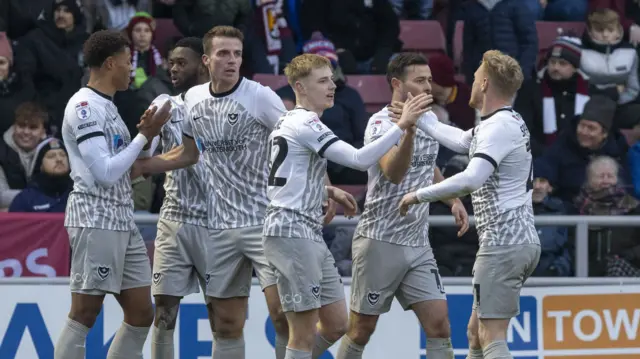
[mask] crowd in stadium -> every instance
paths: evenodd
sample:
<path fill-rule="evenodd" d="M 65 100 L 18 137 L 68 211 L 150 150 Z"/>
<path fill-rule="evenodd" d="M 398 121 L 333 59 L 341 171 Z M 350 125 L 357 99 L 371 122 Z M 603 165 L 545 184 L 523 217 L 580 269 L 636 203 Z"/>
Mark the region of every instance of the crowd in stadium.
<path fill-rule="evenodd" d="M 299 53 L 321 54 L 331 60 L 337 87 L 334 106 L 320 118 L 342 140 L 361 148 L 368 117 L 391 100 L 385 73 L 388 61 L 397 53 L 409 50 L 427 53 L 433 77 L 434 112 L 441 121 L 468 130 L 480 120 L 468 105 L 474 72 L 485 50 L 498 49 L 519 61 L 526 79 L 513 104 L 530 129 L 534 159 L 534 210 L 537 215 L 638 215 L 640 201 L 640 81 L 637 46 L 640 42 L 640 2 L 629 0 L 136 0 L 4 0 L 0 4 L 0 208 L 10 212 L 63 212 L 72 187 L 65 147 L 58 139 L 67 100 L 88 81 L 81 50 L 90 33 L 102 29 L 120 29 L 130 37 L 133 68 L 130 89 L 116 94 L 114 102 L 133 136 L 138 132 L 136 124 L 153 99 L 162 93 L 173 94 L 167 55 L 173 44 L 183 36 L 201 37 L 215 25 L 232 25 L 243 30 L 245 37 L 242 74 L 272 87 L 290 110 L 295 104 L 294 93 L 280 74 L 288 62 Z M 640 230 L 632 228 L 589 228 L 590 275 L 640 276 Z M 457 239 L 455 227 L 430 227 L 430 241 L 443 276 L 470 276 L 479 243 L 474 229 Z M 539 227 L 542 255 L 535 276 L 573 276 L 574 235 L 568 227 Z M 351 242 L 354 226 L 329 226 L 323 234 L 342 275 L 351 276 Z M 134 199 L 136 211 L 157 213 L 162 202 L 164 175 L 134 179 Z M 368 174 L 329 162 L 328 173 L 332 183 L 348 190 L 363 202 Z M 436 163 L 447 178 L 463 170 L 470 159 L 441 147 Z M 450 215 L 450 209 L 441 202 L 431 204 L 430 214 Z M 471 216 L 470 198 L 462 198 Z M 153 240 L 154 229 L 144 232 Z"/>

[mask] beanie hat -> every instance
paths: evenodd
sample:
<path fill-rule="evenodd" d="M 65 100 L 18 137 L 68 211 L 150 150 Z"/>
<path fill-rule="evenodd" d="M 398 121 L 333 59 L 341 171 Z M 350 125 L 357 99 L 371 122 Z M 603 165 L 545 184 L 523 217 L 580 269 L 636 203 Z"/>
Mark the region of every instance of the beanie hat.
<path fill-rule="evenodd" d="M 334 45 L 331 41 L 327 39 L 319 32 L 314 32 L 311 37 L 310 40 L 305 43 L 303 47 L 303 53 L 315 54 L 326 58 L 330 60 L 334 68 L 338 65 L 338 56 Z"/>
<path fill-rule="evenodd" d="M 73 14 L 74 20 L 74 24 L 80 24 L 83 20 L 83 15 L 82 6 L 78 0 L 56 0 L 53 5 L 53 11 L 57 10 L 61 6 L 66 6 L 69 12 Z"/>
<path fill-rule="evenodd" d="M 606 130 L 612 129 L 613 119 L 616 112 L 617 103 L 608 97 L 600 95 L 593 95 L 585 105 L 582 115 L 579 115 L 581 119 L 597 122 Z"/>
<path fill-rule="evenodd" d="M 453 87 L 456 83 L 454 78 L 455 72 L 453 61 L 447 56 L 443 54 L 434 54 L 428 58 L 428 62 L 431 70 L 433 82 L 438 85 L 444 87 Z"/>
<path fill-rule="evenodd" d="M 155 20 L 149 13 L 145 12 L 136 12 L 130 20 L 126 29 L 126 31 L 131 41 L 132 37 L 133 28 L 139 23 L 145 23 L 149 25 L 154 36 L 155 34 L 156 24 Z"/>
<path fill-rule="evenodd" d="M 560 36 L 553 42 L 550 48 L 549 54 L 549 58 L 558 58 L 566 60 L 570 63 L 576 68 L 580 68 L 581 52 L 581 43 L 580 39 L 566 36 Z"/>
<path fill-rule="evenodd" d="M 57 149 L 61 149 L 67 152 L 65 147 L 62 142 L 56 138 L 47 138 L 40 143 L 36 148 L 36 157 L 34 162 L 33 173 L 34 174 L 40 173 L 43 160 L 45 156 L 48 151 Z"/>
<path fill-rule="evenodd" d="M 13 65 L 13 54 L 11 42 L 9 40 L 5 32 L 0 32 L 0 57 L 4 57 L 8 59 L 11 66 L 12 63 Z"/>

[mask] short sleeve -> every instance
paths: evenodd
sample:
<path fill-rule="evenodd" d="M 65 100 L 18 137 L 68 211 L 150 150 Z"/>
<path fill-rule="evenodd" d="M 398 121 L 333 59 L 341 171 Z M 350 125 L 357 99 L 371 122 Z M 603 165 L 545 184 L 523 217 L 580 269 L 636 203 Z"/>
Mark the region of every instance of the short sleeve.
<path fill-rule="evenodd" d="M 67 108 L 65 115 L 65 119 L 69 126 L 76 140 L 77 144 L 79 144 L 93 137 L 104 136 L 104 127 L 106 122 L 105 113 L 101 108 L 99 104 L 94 101 L 86 99 L 88 100 L 81 100 Z"/>
<path fill-rule="evenodd" d="M 322 157 L 326 149 L 332 144 L 339 140 L 337 136 L 325 125 L 320 120 L 315 114 L 314 116 L 303 121 L 298 130 L 298 139 L 301 143 L 301 144 L 315 152 Z"/>
<path fill-rule="evenodd" d="M 485 159 L 497 168 L 501 162 L 508 154 L 514 150 L 522 134 L 514 130 L 513 126 L 509 126 L 502 123 L 495 122 L 476 127 L 475 131 L 476 143 L 476 147 L 473 156 Z"/>
<path fill-rule="evenodd" d="M 257 92 L 256 101 L 256 106 L 258 113 L 258 120 L 266 127 L 271 130 L 273 129 L 280 118 L 286 111 L 286 109 L 281 98 L 272 90 L 268 87 L 260 86 Z"/>
<path fill-rule="evenodd" d="M 391 128 L 395 125 L 388 119 L 382 118 L 381 116 L 377 116 L 370 119 L 365 130 L 364 143 L 365 145 L 371 143 L 379 138 Z"/>

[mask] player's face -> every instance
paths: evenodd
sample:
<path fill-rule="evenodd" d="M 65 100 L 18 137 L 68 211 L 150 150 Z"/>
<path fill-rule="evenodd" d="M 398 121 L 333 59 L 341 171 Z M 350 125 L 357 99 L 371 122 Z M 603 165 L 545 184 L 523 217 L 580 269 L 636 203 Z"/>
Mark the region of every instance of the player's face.
<path fill-rule="evenodd" d="M 606 130 L 598 123 L 590 120 L 583 119 L 579 121 L 577 128 L 577 138 L 579 143 L 581 147 L 594 150 L 600 148 L 603 142 L 605 141 L 607 134 Z"/>
<path fill-rule="evenodd" d="M 205 56 L 205 63 L 213 79 L 236 83 L 238 81 L 240 68 L 242 63 L 243 45 L 239 39 L 227 37 L 214 37 L 212 40 L 211 52 Z"/>
<path fill-rule="evenodd" d="M 135 48 L 139 51 L 147 51 L 150 47 L 153 35 L 150 25 L 142 22 L 135 25 L 132 30 L 132 40 Z"/>
<path fill-rule="evenodd" d="M 195 52 L 189 48 L 183 47 L 176 47 L 171 53 L 169 57 L 170 74 L 172 83 L 175 89 L 179 90 L 181 92 L 186 90 L 193 86 L 197 85 L 199 74 L 204 71 L 201 57 Z"/>
<path fill-rule="evenodd" d="M 484 93 L 485 95 L 488 80 L 485 73 L 484 66 L 485 65 L 481 65 L 474 74 L 474 81 L 472 87 L 472 91 L 470 99 L 469 106 L 475 109 L 479 110 L 482 108 L 484 101 Z"/>
<path fill-rule="evenodd" d="M 41 170 L 45 173 L 55 175 L 66 175 L 69 171 L 69 164 L 67 155 L 65 151 L 61 149 L 54 149 L 47 151 L 43 159 Z"/>
<path fill-rule="evenodd" d="M 428 65 L 413 65 L 405 68 L 405 80 L 401 84 L 401 91 L 405 100 L 410 92 L 414 96 L 424 93 L 431 94 L 432 90 L 432 76 L 430 68 Z"/>
<path fill-rule="evenodd" d="M 8 77 L 9 73 L 10 65 L 8 58 L 1 56 L 0 57 L 0 81 L 4 80 Z"/>
<path fill-rule="evenodd" d="M 572 64 L 567 61 L 563 59 L 557 58 L 550 58 L 547 65 L 547 72 L 550 78 L 557 81 L 565 80 L 570 78 L 576 73 L 576 68 Z"/>
<path fill-rule="evenodd" d="M 328 66 L 324 66 L 324 67 L 313 69 L 309 75 L 304 79 L 300 81 L 303 88 L 303 93 L 307 98 L 310 103 L 315 109 L 323 111 L 334 106 L 334 98 L 336 86 L 333 80 L 333 70 Z"/>
<path fill-rule="evenodd" d="M 121 91 L 127 90 L 130 84 L 131 66 L 131 54 L 129 48 L 127 47 L 121 51 L 107 59 L 105 63 L 107 70 L 113 74 L 113 83 L 116 88 L 116 90 Z"/>
<path fill-rule="evenodd" d="M 15 141 L 17 146 L 23 150 L 28 152 L 36 148 L 42 139 L 46 136 L 46 132 L 42 122 L 33 120 L 34 121 L 22 121 L 15 123 L 14 128 L 13 140 Z"/>

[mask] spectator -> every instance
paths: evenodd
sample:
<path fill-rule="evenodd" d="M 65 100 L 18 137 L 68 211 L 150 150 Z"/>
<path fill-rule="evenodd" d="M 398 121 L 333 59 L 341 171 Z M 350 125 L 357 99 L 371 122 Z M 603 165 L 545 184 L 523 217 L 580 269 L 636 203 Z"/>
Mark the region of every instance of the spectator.
<path fill-rule="evenodd" d="M 14 71 L 12 46 L 5 33 L 0 33 L 0 133 L 4 133 L 13 123 L 16 109 L 18 105 L 26 101 L 34 100 L 35 94 L 35 90 L 31 81 L 25 81 L 24 76 L 20 76 L 17 72 Z"/>
<path fill-rule="evenodd" d="M 476 114 L 474 109 L 469 106 L 471 94 L 471 90 L 469 86 L 463 83 L 457 82 L 454 77 L 455 71 L 453 61 L 447 56 L 442 54 L 438 54 L 429 57 L 429 64 L 432 75 L 432 94 L 436 103 L 446 109 L 452 122 L 458 127 L 464 130 L 468 130 L 475 126 Z"/>
<path fill-rule="evenodd" d="M 620 104 L 626 104 L 636 100 L 640 89 L 640 84 L 638 78 L 638 56 L 635 49 L 628 41 L 623 38 L 623 31 L 618 14 L 608 9 L 600 9 L 590 14 L 588 19 L 587 30 L 583 36 L 583 49 L 581 61 L 581 69 L 589 78 L 592 93 L 601 93 L 607 95 Z"/>
<path fill-rule="evenodd" d="M 31 30 L 36 28 L 37 19 L 43 17 L 46 12 L 50 11 L 53 0 L 2 0 L 0 3 L 0 32 L 6 32 L 8 37 L 14 39 L 19 39 Z"/>
<path fill-rule="evenodd" d="M 319 31 L 335 44 L 340 61 L 341 67 L 345 74 L 363 73 L 384 74 L 390 58 L 394 53 L 400 51 L 402 47 L 402 43 L 399 39 L 400 30 L 399 21 L 388 0 L 345 1 L 341 0 L 304 0 L 301 5 L 300 20 L 303 36 L 308 40 L 314 32 Z"/>
<path fill-rule="evenodd" d="M 635 197 L 640 199 L 640 104 L 634 104 L 630 106 L 625 106 L 619 109 L 616 115 L 616 121 L 618 122 L 619 128 L 628 130 L 626 137 L 628 142 L 631 146 L 628 153 L 628 163 L 630 171 L 631 181 L 632 186 Z"/>
<path fill-rule="evenodd" d="M 80 87 L 83 72 L 82 47 L 88 36 L 83 26 L 83 16 L 79 5 L 73 0 L 59 0 L 53 6 L 53 17 L 44 18 L 38 22 L 38 27 L 27 34 L 20 42 L 16 49 L 15 60 L 16 71 L 28 78 L 24 79 L 33 82 L 39 99 L 43 101 L 52 117 L 53 125 L 58 128 L 61 126 L 64 110 L 68 100 Z"/>
<path fill-rule="evenodd" d="M 86 5 L 87 21 L 86 28 L 90 33 L 98 30 L 105 29 L 124 30 L 127 26 L 131 18 L 139 11 L 143 11 L 150 12 L 151 0 L 84 0 Z"/>
<path fill-rule="evenodd" d="M 568 228 L 561 226 L 538 226 L 537 229 L 541 245 L 541 255 L 539 263 L 533 275 L 537 276 L 552 277 L 564 277 L 571 276 L 573 271 L 572 264 L 572 259 L 569 250 L 569 245 Z M 533 191 L 532 199 L 534 215 L 561 215 L 565 214 L 564 204 L 560 199 L 548 196 L 547 192 L 541 190 L 538 188 Z"/>
<path fill-rule="evenodd" d="M 522 68 L 525 80 L 530 79 L 535 71 L 535 63 L 538 52 L 537 30 L 535 25 L 536 15 L 519 0 L 475 0 L 466 3 L 463 42 L 464 53 L 462 69 L 468 83 L 473 82 L 473 75 L 482 59 L 482 55 L 488 50 L 497 49 L 513 57 L 518 60 Z"/>
<path fill-rule="evenodd" d="M 28 186 L 17 195 L 12 202 L 8 212 L 65 212 L 67 200 L 70 192 L 73 186 L 73 182 L 70 176 L 70 166 L 66 149 L 58 139 L 53 138 L 49 138 L 40 143 L 36 149 L 36 158 L 34 162 L 33 174 Z"/>
<path fill-rule="evenodd" d="M 277 74 L 282 72 L 284 68 L 297 54 L 296 46 L 294 41 L 293 36 L 283 12 L 283 0 L 252 0 L 257 2 L 257 6 L 254 12 L 254 25 L 261 38 L 251 39 L 248 41 L 254 41 L 262 45 L 260 49 L 256 49 L 256 55 L 265 58 L 270 66 L 270 71 L 265 73 Z M 264 72 L 265 69 L 254 62 L 253 67 L 256 72 Z"/>
<path fill-rule="evenodd" d="M 588 83 L 583 74 L 579 71 L 581 54 L 580 40 L 568 37 L 559 37 L 553 43 L 548 54 L 547 64 L 533 79 L 524 83 L 516 98 L 514 107 L 522 116 L 530 131 L 532 151 L 534 157 L 541 155 L 544 149 L 552 144 L 560 132 L 571 127 L 574 116 L 581 114 L 588 99 Z"/>
<path fill-rule="evenodd" d="M 184 36 L 203 37 L 205 33 L 213 27 L 221 25 L 226 25 L 238 27 L 242 27 L 251 18 L 252 12 L 252 0 L 176 0 L 173 12 L 173 19 L 176 26 Z"/>
<path fill-rule="evenodd" d="M 152 43 L 156 26 L 155 20 L 147 12 L 137 12 L 131 19 L 127 27 L 127 33 L 131 42 L 130 48 L 131 52 L 132 72 L 131 71 L 132 85 L 136 89 L 141 87 L 146 81 L 148 77 L 154 76 L 159 72 L 165 70 L 165 63 L 159 51 Z"/>
<path fill-rule="evenodd" d="M 579 195 L 575 200 L 580 214 L 587 215 L 640 215 L 639 202 L 625 191 L 618 179 L 619 170 L 617 161 L 609 157 L 595 157 L 589 164 L 587 170 L 587 178 Z M 606 274 L 610 276 L 640 276 L 640 235 L 640 231 L 636 228 L 608 228 L 590 228 L 589 235 L 589 271 L 591 276 L 598 276 Z"/>
<path fill-rule="evenodd" d="M 45 130 L 48 119 L 48 115 L 45 109 L 36 103 L 27 102 L 20 105 L 16 110 L 15 123 L 4 134 L 0 146 L 0 208 L 8 208 L 16 195 L 25 188 L 32 175 L 35 161 L 36 146 L 47 136 Z"/>
<path fill-rule="evenodd" d="M 426 20 L 430 19 L 433 11 L 434 5 L 434 0 L 389 0 L 392 6 L 394 11 L 399 18 L 405 18 L 404 14 L 408 15 L 405 17 L 412 20 Z"/>
<path fill-rule="evenodd" d="M 324 111 L 320 120 L 328 127 L 342 140 L 357 148 L 363 147 L 364 133 L 368 120 L 364 103 L 358 92 L 347 85 L 338 60 L 334 45 L 331 41 L 321 38 L 314 38 L 306 43 L 303 48 L 303 52 L 321 55 L 329 59 L 334 67 L 334 80 L 336 84 L 333 107 Z M 327 172 L 333 184 L 367 184 L 367 173 L 355 170 L 330 162 L 328 162 Z M 295 107 L 295 95 L 291 86 L 287 85 L 275 91 L 283 100 L 285 107 L 290 110 Z"/>
<path fill-rule="evenodd" d="M 636 47 L 640 42 L 640 16 L 640 2 L 636 1 L 620 0 L 589 0 L 589 6 L 588 13 L 591 13 L 599 9 L 610 9 L 614 11 L 619 15 L 621 23 L 625 32 L 629 34 L 629 38 L 631 43 Z"/>
<path fill-rule="evenodd" d="M 588 0 L 527 0 L 527 3 L 534 4 L 535 11 L 539 12 L 538 20 L 553 21 L 563 22 L 566 21 L 582 22 L 586 17 L 587 14 Z"/>
<path fill-rule="evenodd" d="M 534 188 L 549 194 L 553 189 L 553 195 L 564 201 L 567 212 L 573 209 L 573 201 L 585 181 L 586 168 L 591 158 L 595 156 L 608 156 L 614 158 L 626 170 L 628 146 L 624 137 L 617 131 L 610 131 L 616 107 L 615 101 L 603 96 L 594 96 L 586 103 L 582 116 L 577 116 L 571 130 L 567 130 L 560 134 L 554 144 L 545 151 L 544 155 L 535 160 L 534 174 L 537 178 L 534 183 Z"/>

